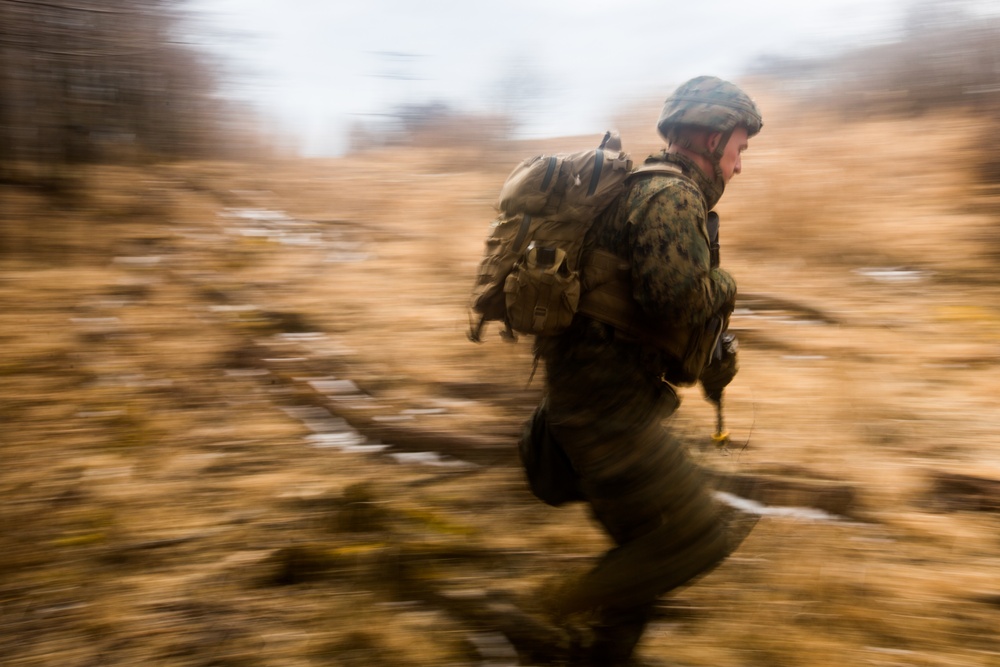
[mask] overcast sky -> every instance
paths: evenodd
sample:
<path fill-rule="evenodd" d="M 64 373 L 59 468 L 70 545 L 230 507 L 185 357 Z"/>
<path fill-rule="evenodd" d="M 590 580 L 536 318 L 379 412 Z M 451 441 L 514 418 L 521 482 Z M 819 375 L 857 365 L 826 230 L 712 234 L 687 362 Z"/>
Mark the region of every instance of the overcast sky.
<path fill-rule="evenodd" d="M 664 97 L 680 82 L 699 73 L 735 78 L 761 54 L 814 55 L 893 38 L 914 0 L 245 0 L 187 0 L 198 13 L 204 43 L 227 59 L 241 75 L 228 94 L 257 103 L 285 131 L 295 135 L 307 154 L 336 154 L 345 148 L 347 129 L 353 121 L 375 118 L 398 104 L 441 101 L 465 111 L 498 111 L 511 102 L 504 81 L 518 80 L 530 92 L 524 134 L 537 136 L 599 132 L 629 99 Z M 989 7 L 991 2 L 972 0 L 972 6 Z"/>

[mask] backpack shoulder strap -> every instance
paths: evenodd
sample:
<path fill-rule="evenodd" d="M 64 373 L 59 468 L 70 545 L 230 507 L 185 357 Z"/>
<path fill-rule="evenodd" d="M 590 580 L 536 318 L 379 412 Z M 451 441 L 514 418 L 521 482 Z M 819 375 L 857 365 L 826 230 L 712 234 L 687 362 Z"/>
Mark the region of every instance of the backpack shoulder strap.
<path fill-rule="evenodd" d="M 658 173 L 669 174 L 683 175 L 682 169 L 677 165 L 669 163 L 656 161 L 645 164 L 633 170 L 630 175 L 630 178 L 639 175 Z"/>

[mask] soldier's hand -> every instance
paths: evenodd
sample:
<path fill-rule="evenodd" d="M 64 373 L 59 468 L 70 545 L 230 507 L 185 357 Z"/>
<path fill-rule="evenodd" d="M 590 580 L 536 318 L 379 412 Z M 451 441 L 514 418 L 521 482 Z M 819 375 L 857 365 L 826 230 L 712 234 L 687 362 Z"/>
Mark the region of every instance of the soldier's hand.
<path fill-rule="evenodd" d="M 733 379 L 738 371 L 737 353 L 738 349 L 738 340 L 734 334 L 725 331 L 720 337 L 718 349 L 714 351 L 710 362 L 701 375 L 700 379 L 704 393 L 707 399 L 716 403 L 720 403 L 723 391 Z"/>

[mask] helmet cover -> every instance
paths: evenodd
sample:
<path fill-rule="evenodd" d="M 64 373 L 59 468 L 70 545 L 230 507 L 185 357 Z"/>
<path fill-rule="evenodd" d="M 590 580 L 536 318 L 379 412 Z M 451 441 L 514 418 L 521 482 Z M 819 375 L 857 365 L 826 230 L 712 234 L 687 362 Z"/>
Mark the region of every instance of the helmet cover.
<path fill-rule="evenodd" d="M 728 132 L 739 126 L 745 127 L 750 138 L 760 132 L 763 124 L 759 109 L 747 94 L 734 84 L 712 76 L 701 76 L 690 80 L 680 86 L 665 102 L 657 123 L 658 132 L 669 141 L 673 140 L 675 128 L 682 126 L 694 126 L 706 128 L 716 132 Z"/>

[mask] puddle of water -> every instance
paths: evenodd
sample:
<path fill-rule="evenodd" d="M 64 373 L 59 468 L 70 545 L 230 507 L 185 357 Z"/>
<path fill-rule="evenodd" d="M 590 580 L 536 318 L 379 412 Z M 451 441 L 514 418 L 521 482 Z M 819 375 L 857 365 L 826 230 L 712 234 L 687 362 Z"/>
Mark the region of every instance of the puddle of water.
<path fill-rule="evenodd" d="M 295 341 L 308 341 L 321 340 L 327 338 L 326 334 L 322 332 L 303 332 L 301 333 L 284 333 L 278 334 L 274 337 L 280 340 Z"/>
<path fill-rule="evenodd" d="M 323 244 L 322 235 L 309 233 L 301 234 L 291 234 L 277 233 L 270 236 L 270 240 L 275 240 L 283 245 L 306 246 L 314 246 Z"/>
<path fill-rule="evenodd" d="M 913 269 L 909 269 L 898 267 L 876 267 L 872 268 L 855 269 L 855 273 L 879 282 L 914 282 L 922 280 L 928 276 L 927 272 Z"/>
<path fill-rule="evenodd" d="M 361 451 L 372 452 L 385 450 L 388 446 L 379 444 L 367 444 L 367 439 L 361 434 L 355 431 L 315 433 L 305 437 L 305 440 L 315 446 L 323 448 L 336 448 L 346 451 L 352 451 L 357 452 Z"/>
<path fill-rule="evenodd" d="M 330 412 L 322 408 L 314 407 L 286 407 L 281 409 L 291 417 L 297 419 L 313 432 L 303 439 L 313 446 L 323 448 L 334 448 L 346 453 L 377 453 L 389 449 L 389 445 L 369 441 L 366 436 L 356 430 L 341 418 L 333 416 Z"/>
<path fill-rule="evenodd" d="M 328 410 L 317 407 L 283 407 L 282 410 L 291 417 L 300 421 L 308 428 L 315 433 L 340 433 L 352 430 L 349 424 L 343 419 L 332 415 Z"/>
<path fill-rule="evenodd" d="M 235 218 L 269 222 L 290 220 L 289 216 L 283 212 L 269 209 L 251 209 L 243 208 L 241 209 L 227 208 L 218 213 L 219 217 Z"/>
<path fill-rule="evenodd" d="M 328 239 L 329 232 L 315 231 L 317 222 L 309 220 L 298 220 L 289 216 L 282 211 L 267 209 L 245 209 L 227 208 L 217 214 L 221 218 L 259 223 L 255 226 L 240 226 L 226 229 L 226 233 L 261 239 L 289 246 L 327 247 L 330 251 L 323 261 L 330 263 L 353 263 L 366 261 L 373 256 L 363 250 L 364 243 L 355 241 L 332 241 Z"/>
<path fill-rule="evenodd" d="M 382 407 L 378 400 L 373 397 L 366 394 L 348 394 L 346 395 L 326 395 L 326 398 L 337 403 L 348 407 L 353 410 L 373 410 Z"/>
<path fill-rule="evenodd" d="M 716 490 L 715 495 L 721 502 L 747 513 L 762 516 L 772 516 L 811 521 L 840 521 L 839 517 L 814 508 L 800 507 L 769 506 L 732 494 Z"/>
<path fill-rule="evenodd" d="M 362 394 L 361 390 L 353 381 L 336 379 L 320 379 L 306 380 L 308 385 L 318 392 L 329 395 L 341 395 Z M 299 378 L 293 378 L 297 381 L 302 380 Z"/>
<path fill-rule="evenodd" d="M 263 238 L 269 237 L 272 233 L 271 231 L 263 228 L 237 228 L 233 231 L 238 235 L 246 237 Z"/>
<path fill-rule="evenodd" d="M 445 414 L 449 411 L 443 408 L 427 408 L 423 409 L 405 409 L 401 411 L 400 415 L 434 415 Z"/>
<path fill-rule="evenodd" d="M 388 455 L 402 463 L 418 464 L 443 467 L 468 467 L 474 464 L 457 459 L 444 457 L 434 452 L 393 452 Z"/>

